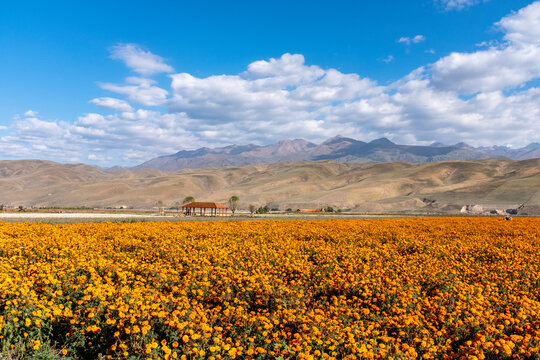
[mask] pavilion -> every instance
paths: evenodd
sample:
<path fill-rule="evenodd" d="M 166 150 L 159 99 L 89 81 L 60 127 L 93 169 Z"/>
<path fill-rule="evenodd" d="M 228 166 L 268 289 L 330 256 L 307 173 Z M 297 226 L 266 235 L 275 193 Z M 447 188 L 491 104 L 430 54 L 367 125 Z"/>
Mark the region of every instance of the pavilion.
<path fill-rule="evenodd" d="M 214 202 L 191 202 L 182 206 L 182 213 L 185 215 L 197 215 L 197 209 L 199 209 L 200 216 L 205 216 L 208 208 L 211 216 L 227 216 L 228 207 L 222 204 Z"/>

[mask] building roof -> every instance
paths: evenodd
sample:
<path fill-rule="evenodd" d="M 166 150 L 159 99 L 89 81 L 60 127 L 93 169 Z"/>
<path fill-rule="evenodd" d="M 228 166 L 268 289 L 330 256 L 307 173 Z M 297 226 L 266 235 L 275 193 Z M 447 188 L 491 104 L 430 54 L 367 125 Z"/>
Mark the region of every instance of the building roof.
<path fill-rule="evenodd" d="M 228 209 L 228 207 L 222 204 L 215 202 L 190 202 L 190 203 L 183 205 L 182 204 L 182 208 L 219 208 Z"/>

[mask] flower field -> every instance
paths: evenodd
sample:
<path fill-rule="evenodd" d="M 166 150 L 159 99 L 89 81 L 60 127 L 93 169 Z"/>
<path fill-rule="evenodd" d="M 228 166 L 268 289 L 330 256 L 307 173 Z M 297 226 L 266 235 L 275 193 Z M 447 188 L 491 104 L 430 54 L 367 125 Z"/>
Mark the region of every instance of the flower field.
<path fill-rule="evenodd" d="M 112 223 L 60 225 L 0 223 L 0 358 L 135 359 L 540 359 L 540 218 L 518 218 L 508 222 L 500 218 L 433 218 L 423 219 L 301 221 L 266 221 L 154 223 Z"/>

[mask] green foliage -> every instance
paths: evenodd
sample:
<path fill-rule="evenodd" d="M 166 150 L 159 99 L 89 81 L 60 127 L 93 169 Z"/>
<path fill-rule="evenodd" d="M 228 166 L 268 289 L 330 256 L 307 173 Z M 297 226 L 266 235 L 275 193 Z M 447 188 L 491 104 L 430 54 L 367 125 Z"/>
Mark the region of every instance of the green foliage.
<path fill-rule="evenodd" d="M 228 203 L 230 209 L 232 213 L 233 216 L 238 207 L 239 199 L 239 197 L 235 195 L 234 195 L 229 198 Z"/>
<path fill-rule="evenodd" d="M 186 196 L 183 201 L 183 204 L 187 204 L 188 203 L 196 201 L 194 200 L 196 199 L 192 196 Z"/>
<path fill-rule="evenodd" d="M 265 214 L 269 212 L 269 210 L 268 206 L 265 205 L 264 207 L 260 207 L 254 212 L 257 214 Z"/>

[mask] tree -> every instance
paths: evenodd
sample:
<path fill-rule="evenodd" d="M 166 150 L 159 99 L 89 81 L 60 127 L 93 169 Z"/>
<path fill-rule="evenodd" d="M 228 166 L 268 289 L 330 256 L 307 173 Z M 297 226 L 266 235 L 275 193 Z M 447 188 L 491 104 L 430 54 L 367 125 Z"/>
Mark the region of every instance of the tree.
<path fill-rule="evenodd" d="M 188 203 L 196 201 L 194 200 L 196 199 L 192 196 L 186 196 L 183 201 L 183 204 L 187 204 Z"/>
<path fill-rule="evenodd" d="M 179 210 L 180 206 L 181 205 L 179 201 L 176 201 L 175 204 L 174 204 L 177 211 L 177 215 L 179 214 Z"/>
<path fill-rule="evenodd" d="M 249 207 L 250 215 L 253 216 L 253 214 L 256 210 L 256 206 L 252 204 L 250 204 Z"/>
<path fill-rule="evenodd" d="M 239 197 L 235 195 L 234 195 L 230 197 L 228 201 L 229 209 L 230 207 L 233 217 L 236 211 L 238 207 Z"/>
<path fill-rule="evenodd" d="M 158 209 L 158 214 L 160 215 L 164 215 L 164 210 L 163 208 L 164 204 L 162 200 L 158 200 L 156 203 L 156 205 Z"/>
<path fill-rule="evenodd" d="M 263 206 L 265 207 L 259 207 L 256 211 L 257 214 L 265 214 L 269 212 L 269 209 L 267 205 Z"/>

